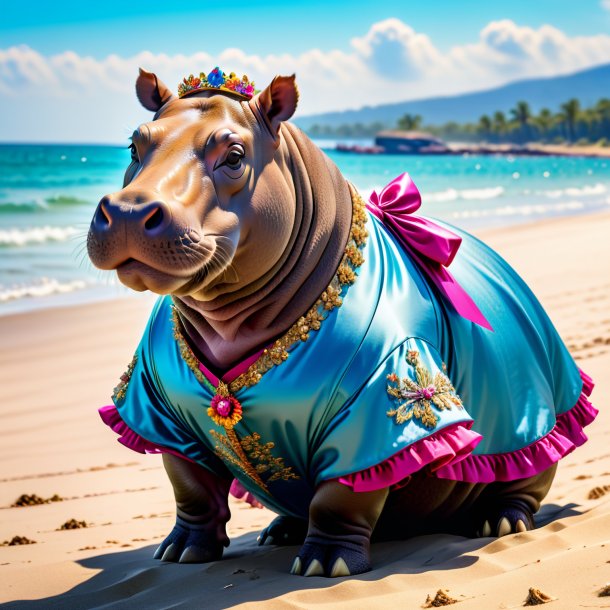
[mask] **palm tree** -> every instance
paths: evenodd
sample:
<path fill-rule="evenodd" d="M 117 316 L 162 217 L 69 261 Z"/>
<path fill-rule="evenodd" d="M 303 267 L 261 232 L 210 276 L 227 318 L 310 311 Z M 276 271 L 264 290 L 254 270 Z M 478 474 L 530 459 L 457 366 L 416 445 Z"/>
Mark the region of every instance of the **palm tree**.
<path fill-rule="evenodd" d="M 552 112 L 547 108 L 542 108 L 539 113 L 538 116 L 534 117 L 534 123 L 538 128 L 542 136 L 543 141 L 546 137 L 546 136 L 550 130 L 554 125 L 555 119 Z"/>
<path fill-rule="evenodd" d="M 492 130 L 492 121 L 488 115 L 482 115 L 479 120 L 478 126 L 477 127 L 477 131 L 486 138 L 488 138 Z"/>
<path fill-rule="evenodd" d="M 496 111 L 493 116 L 493 130 L 496 134 L 499 140 L 501 140 L 507 130 L 508 124 L 504 112 Z"/>
<path fill-rule="evenodd" d="M 599 127 L 595 137 L 598 139 L 603 138 L 610 139 L 610 99 L 606 98 L 601 98 L 594 107 L 594 111 L 597 117 Z"/>
<path fill-rule="evenodd" d="M 401 117 L 398 121 L 397 125 L 400 130 L 413 131 L 419 129 L 421 125 L 422 121 L 421 115 L 413 115 L 408 113 Z"/>
<path fill-rule="evenodd" d="M 598 114 L 601 120 L 610 120 L 610 98 L 600 98 L 594 108 L 596 113 Z"/>
<path fill-rule="evenodd" d="M 528 125 L 531 118 L 531 111 L 528 103 L 524 101 L 519 101 L 511 112 L 515 121 L 519 124 L 519 129 L 522 135 L 522 139 L 523 141 L 527 139 Z"/>
<path fill-rule="evenodd" d="M 573 142 L 575 138 L 575 125 L 580 113 L 580 103 L 578 99 L 572 98 L 560 106 L 567 127 L 568 137 L 571 142 Z"/>

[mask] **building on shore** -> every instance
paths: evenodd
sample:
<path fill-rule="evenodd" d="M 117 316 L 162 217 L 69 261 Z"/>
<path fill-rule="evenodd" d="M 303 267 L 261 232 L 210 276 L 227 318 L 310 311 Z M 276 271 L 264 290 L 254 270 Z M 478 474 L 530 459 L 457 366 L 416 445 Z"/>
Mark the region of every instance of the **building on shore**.
<path fill-rule="evenodd" d="M 440 139 L 430 134 L 423 132 L 392 130 L 379 132 L 375 138 L 375 146 L 383 149 L 386 154 L 445 154 L 449 152 L 448 146 Z"/>

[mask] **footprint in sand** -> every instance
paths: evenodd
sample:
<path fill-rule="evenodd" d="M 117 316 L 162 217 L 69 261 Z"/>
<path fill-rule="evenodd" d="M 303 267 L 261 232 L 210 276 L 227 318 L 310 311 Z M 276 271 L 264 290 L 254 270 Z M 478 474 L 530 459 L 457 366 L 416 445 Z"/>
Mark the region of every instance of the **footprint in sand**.
<path fill-rule="evenodd" d="M 594 488 L 589 492 L 588 497 L 589 500 L 594 500 L 599 499 L 606 495 L 606 493 L 610 493 L 610 485 L 604 485 L 602 486 L 598 486 Z"/>
<path fill-rule="evenodd" d="M 86 528 L 90 526 L 84 521 L 79 521 L 73 518 L 67 521 L 58 528 L 57 531 L 66 530 L 71 530 L 75 529 Z"/>
<path fill-rule="evenodd" d="M 0 542 L 0 546 L 16 546 L 23 545 L 36 544 L 37 541 L 31 540 L 24 536 L 15 536 L 9 541 Z"/>

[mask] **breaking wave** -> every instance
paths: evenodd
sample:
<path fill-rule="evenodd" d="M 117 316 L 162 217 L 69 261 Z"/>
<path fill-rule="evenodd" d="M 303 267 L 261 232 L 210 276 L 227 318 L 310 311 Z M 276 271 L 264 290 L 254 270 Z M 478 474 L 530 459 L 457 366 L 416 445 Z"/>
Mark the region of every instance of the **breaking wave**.
<path fill-rule="evenodd" d="M 498 198 L 504 195 L 505 189 L 501 186 L 491 187 L 475 189 L 455 189 L 451 188 L 441 191 L 421 194 L 424 202 L 443 202 L 454 201 L 459 199 L 464 200 L 489 200 Z"/>
<path fill-rule="evenodd" d="M 548 215 L 554 213 L 568 212 L 582 209 L 586 206 L 580 201 L 570 201 L 554 204 L 532 204 L 516 206 L 509 205 L 500 207 L 486 209 L 466 210 L 451 212 L 450 217 L 456 219 L 461 219 L 491 217 L 512 217 L 519 216 Z"/>
<path fill-rule="evenodd" d="M 49 242 L 59 242 L 66 241 L 82 232 L 74 227 L 59 227 L 45 226 L 25 229 L 12 229 L 0 230 L 0 248 L 13 247 L 18 247 L 33 244 L 41 244 Z"/>
<path fill-rule="evenodd" d="M 0 213 L 16 213 L 23 212 L 28 213 L 51 209 L 57 207 L 65 207 L 75 205 L 82 205 L 90 203 L 86 200 L 76 197 L 64 195 L 56 195 L 47 197 L 37 197 L 29 199 L 17 200 L 0 200 Z"/>
<path fill-rule="evenodd" d="M 503 196 L 505 192 L 504 187 L 500 186 L 475 189 L 459 189 L 449 188 L 443 191 L 431 192 L 422 191 L 421 194 L 423 204 L 435 202 L 448 202 L 458 200 L 492 200 Z M 373 189 L 365 189 L 360 192 L 367 201 L 373 190 L 380 192 L 383 187 L 378 187 Z"/>
<path fill-rule="evenodd" d="M 11 286 L 4 286 L 0 285 L 0 303 L 26 298 L 37 298 L 44 297 L 55 294 L 64 294 L 84 289 L 88 286 L 87 282 L 80 280 L 75 280 L 67 282 L 61 282 L 55 279 L 45 278 L 29 284 L 22 284 Z"/>
<path fill-rule="evenodd" d="M 579 187 L 570 187 L 562 189 L 553 189 L 540 191 L 539 194 L 553 199 L 566 196 L 571 197 L 591 196 L 602 195 L 608 192 L 608 187 L 602 183 L 598 183 L 594 185 Z"/>

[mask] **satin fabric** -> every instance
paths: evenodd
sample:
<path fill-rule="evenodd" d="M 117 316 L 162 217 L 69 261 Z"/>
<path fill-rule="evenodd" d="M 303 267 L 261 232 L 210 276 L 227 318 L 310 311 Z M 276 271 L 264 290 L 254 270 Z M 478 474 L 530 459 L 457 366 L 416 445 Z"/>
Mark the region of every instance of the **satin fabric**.
<path fill-rule="evenodd" d="M 522 280 L 499 256 L 473 237 L 453 227 L 443 226 L 461 236 L 462 246 L 451 267 L 455 279 L 472 295 L 494 332 L 463 318 L 420 269 L 391 233 L 373 216 L 368 223 L 369 238 L 363 252 L 365 260 L 354 285 L 343 291 L 343 306 L 336 308 L 306 342 L 296 344 L 287 361 L 267 372 L 258 384 L 235 393 L 243 408 L 243 418 L 234 429 L 239 437 L 259 433 L 261 443 L 274 443 L 273 456 L 282 458 L 298 479 L 270 482 L 266 493 L 232 463 L 225 463 L 213 453 L 217 442 L 209 431 L 224 432 L 206 414 L 214 391 L 198 381 L 183 360 L 173 334 L 170 297 L 159 299 L 136 354 L 138 358 L 124 399 L 116 402 L 121 417 L 130 428 L 146 440 L 176 452 L 224 476 L 234 476 L 263 503 L 280 513 L 306 518 L 308 506 L 318 483 L 371 468 L 442 429 L 462 425 L 484 436 L 473 453 L 481 455 L 518 451 L 546 435 L 554 427 L 557 415 L 576 405 L 582 386 L 579 372 L 542 308 Z M 409 350 L 418 350 L 423 364 L 434 375 L 446 362 L 448 374 L 465 406 L 437 412 L 439 424 L 431 430 L 415 420 L 400 425 L 386 412 L 397 405 L 387 392 L 387 374 L 415 379 L 414 369 L 404 358 Z"/>

